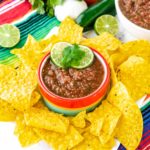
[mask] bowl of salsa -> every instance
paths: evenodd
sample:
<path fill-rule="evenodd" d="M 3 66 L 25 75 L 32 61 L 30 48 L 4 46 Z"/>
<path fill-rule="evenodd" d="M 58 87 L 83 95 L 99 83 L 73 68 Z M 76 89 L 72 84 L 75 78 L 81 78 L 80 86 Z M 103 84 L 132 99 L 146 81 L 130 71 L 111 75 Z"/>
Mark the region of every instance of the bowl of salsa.
<path fill-rule="evenodd" d="M 120 21 L 122 26 L 129 32 L 134 36 L 139 39 L 145 39 L 150 40 L 150 1 L 148 0 L 115 0 L 115 2 L 117 13 L 119 20 Z"/>
<path fill-rule="evenodd" d="M 73 67 L 63 68 L 58 65 L 55 64 L 51 58 L 51 52 L 47 54 L 46 55 L 42 60 L 39 66 L 38 72 L 38 76 L 39 88 L 42 95 L 44 99 L 44 101 L 48 108 L 58 113 L 60 113 L 66 115 L 75 115 L 81 111 L 85 110 L 90 111 L 92 111 L 95 107 L 99 105 L 101 101 L 105 96 L 108 90 L 110 81 L 110 70 L 108 65 L 106 61 L 100 53 L 95 50 L 90 48 L 93 54 L 93 59 L 91 63 L 86 67 L 82 68 L 75 68 Z"/>

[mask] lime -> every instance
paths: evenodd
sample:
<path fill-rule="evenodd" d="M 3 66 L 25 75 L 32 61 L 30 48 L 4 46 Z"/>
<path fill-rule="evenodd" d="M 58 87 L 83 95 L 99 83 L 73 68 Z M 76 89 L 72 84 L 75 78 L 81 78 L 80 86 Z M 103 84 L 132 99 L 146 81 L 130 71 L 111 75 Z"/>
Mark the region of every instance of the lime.
<path fill-rule="evenodd" d="M 114 35 L 116 35 L 118 32 L 119 27 L 118 26 L 118 22 L 116 18 L 110 15 L 105 15 L 101 16 L 98 18 L 97 19 L 94 26 L 95 31 L 99 34 L 101 34 L 103 32 L 108 32 Z"/>
<path fill-rule="evenodd" d="M 20 38 L 20 33 L 19 29 L 15 26 L 10 24 L 3 24 L 5 25 L 1 25 L 0 28 L 0 46 L 5 47 L 12 47 L 14 46 L 19 42 Z"/>
<path fill-rule="evenodd" d="M 80 69 L 88 67 L 93 61 L 94 57 L 94 55 L 91 49 L 85 46 L 79 45 L 79 46 L 81 49 L 82 50 L 85 52 L 85 56 L 81 59 L 80 64 L 79 64 L 76 66 L 72 66 L 73 68 Z"/>
<path fill-rule="evenodd" d="M 69 46 L 73 46 L 72 45 L 66 42 L 60 42 L 58 43 L 57 43 L 52 47 L 51 52 L 51 58 L 54 64 L 58 66 L 59 67 L 63 67 L 62 62 L 61 63 L 62 57 L 63 49 Z"/>
<path fill-rule="evenodd" d="M 64 49 L 65 48 L 69 46 L 73 46 L 72 45 L 66 42 L 58 42 L 60 43 L 56 43 L 52 48 L 51 53 L 51 58 L 54 64 L 58 66 L 59 67 L 63 68 L 64 66 L 62 64 L 63 51 Z M 71 67 L 75 68 L 80 69 L 84 68 L 88 66 L 93 62 L 94 56 L 94 55 L 91 49 L 85 46 L 83 46 L 79 45 L 79 46 L 81 49 L 82 50 L 85 52 L 85 56 L 81 59 L 80 64 L 79 63 L 76 67 L 75 65 Z"/>

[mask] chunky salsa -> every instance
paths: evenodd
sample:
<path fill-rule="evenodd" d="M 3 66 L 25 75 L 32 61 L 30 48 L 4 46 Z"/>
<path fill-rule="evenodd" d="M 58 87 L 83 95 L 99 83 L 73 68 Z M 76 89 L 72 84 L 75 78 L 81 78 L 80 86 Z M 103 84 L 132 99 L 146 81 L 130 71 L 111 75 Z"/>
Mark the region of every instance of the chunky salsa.
<path fill-rule="evenodd" d="M 50 59 L 48 59 L 43 68 L 42 73 L 42 77 L 45 84 L 48 89 L 52 92 L 62 97 L 71 98 L 78 98 L 86 96 L 90 94 L 96 90 L 99 87 L 103 80 L 104 74 L 104 70 L 102 65 L 99 60 L 95 57 L 93 63 L 88 67 L 80 70 L 72 68 L 67 69 L 63 69 L 58 67 L 54 64 L 52 62 Z"/>
<path fill-rule="evenodd" d="M 119 3 L 120 3 L 120 7 L 123 13 L 129 20 L 138 25 L 144 28 L 149 29 L 150 29 L 150 0 L 120 0 Z"/>

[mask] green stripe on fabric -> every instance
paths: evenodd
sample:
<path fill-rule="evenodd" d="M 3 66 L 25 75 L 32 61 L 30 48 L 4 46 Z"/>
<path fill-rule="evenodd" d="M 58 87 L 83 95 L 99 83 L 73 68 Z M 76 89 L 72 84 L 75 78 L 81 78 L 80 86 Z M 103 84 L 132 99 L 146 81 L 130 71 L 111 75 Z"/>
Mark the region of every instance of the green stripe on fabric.
<path fill-rule="evenodd" d="M 58 26 L 59 26 L 60 22 L 55 18 L 51 18 L 48 16 L 44 15 L 40 15 L 35 12 L 33 13 L 23 20 L 22 21 L 15 24 L 20 29 L 21 33 L 21 39 L 19 43 L 14 47 L 10 48 L 4 48 L 0 47 L 0 63 L 4 64 L 4 63 L 8 64 L 10 63 L 8 62 L 13 63 L 12 59 L 17 59 L 17 57 L 10 53 L 11 50 L 15 48 L 21 48 L 24 44 L 27 38 L 28 34 L 31 34 L 36 40 L 40 40 L 47 36 L 47 35 L 53 27 Z M 8 58 L 10 57 L 11 59 Z M 14 62 L 15 64 L 15 61 Z"/>
<path fill-rule="evenodd" d="M 141 111 L 145 110 L 146 108 L 150 106 L 150 100 L 148 103 L 141 108 Z"/>

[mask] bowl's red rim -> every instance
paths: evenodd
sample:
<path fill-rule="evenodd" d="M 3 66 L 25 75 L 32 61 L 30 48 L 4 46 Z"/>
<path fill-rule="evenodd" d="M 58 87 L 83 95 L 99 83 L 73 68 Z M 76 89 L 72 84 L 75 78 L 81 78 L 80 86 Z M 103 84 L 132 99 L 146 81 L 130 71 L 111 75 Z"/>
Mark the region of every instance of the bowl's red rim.
<path fill-rule="evenodd" d="M 43 58 L 38 68 L 38 80 L 40 88 L 45 92 L 45 95 L 42 95 L 45 97 L 50 101 L 56 104 L 56 105 L 60 105 L 60 100 L 62 105 L 63 104 L 64 107 L 68 107 L 68 108 L 70 107 L 66 106 L 66 103 L 84 103 L 85 101 L 85 104 L 90 105 L 96 101 L 98 100 L 95 100 L 91 99 L 97 95 L 99 95 L 99 97 L 102 97 L 105 93 L 106 95 L 107 88 L 109 87 L 110 79 L 110 69 L 108 64 L 104 57 L 96 50 L 92 48 L 91 47 L 92 51 L 93 51 L 99 55 L 103 61 L 105 65 L 106 71 L 106 78 L 104 82 L 103 80 L 103 84 L 101 84 L 99 88 L 92 93 L 87 96 L 79 98 L 64 98 L 53 93 L 54 92 L 49 91 L 45 84 L 44 83 L 42 79 L 41 71 L 43 63 L 47 58 L 50 54 L 50 52 L 47 53 Z M 48 99 L 51 97 L 55 98 L 55 101 L 51 99 L 51 100 Z M 86 101 L 91 101 L 89 102 Z M 42 92 L 41 94 L 43 94 Z"/>

